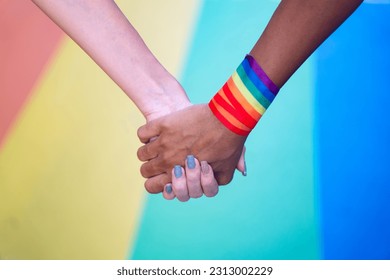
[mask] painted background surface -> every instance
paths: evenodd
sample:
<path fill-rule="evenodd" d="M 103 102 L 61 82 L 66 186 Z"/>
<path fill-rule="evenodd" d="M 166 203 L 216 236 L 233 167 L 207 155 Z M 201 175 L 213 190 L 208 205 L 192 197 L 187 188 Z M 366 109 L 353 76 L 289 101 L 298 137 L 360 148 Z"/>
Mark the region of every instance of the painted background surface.
<path fill-rule="evenodd" d="M 144 121 L 143 116 L 121 91 L 88 56 L 29 1 L 4 1 L 0 6 L 0 259 L 338 259 L 390 259 L 390 180 L 388 159 L 390 155 L 390 122 L 388 116 L 390 97 L 388 82 L 390 74 L 390 6 L 385 4 L 364 4 L 297 72 L 284 87 L 267 113 L 247 141 L 248 178 L 237 173 L 233 182 L 212 199 L 203 198 L 185 203 L 163 200 L 160 195 L 147 195 L 143 188 L 143 178 L 137 173 L 140 165 L 135 155 L 139 144 L 135 131 Z M 193 102 L 207 102 L 231 74 L 262 32 L 276 7 L 278 1 L 224 1 L 210 0 L 126 1 L 116 1 L 157 57 L 181 82 Z"/>

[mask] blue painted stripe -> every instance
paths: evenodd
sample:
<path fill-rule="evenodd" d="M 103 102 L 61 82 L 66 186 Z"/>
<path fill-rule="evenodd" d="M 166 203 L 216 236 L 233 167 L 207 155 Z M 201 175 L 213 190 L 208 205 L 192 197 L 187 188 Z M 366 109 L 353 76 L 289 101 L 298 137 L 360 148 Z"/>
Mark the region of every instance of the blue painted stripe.
<path fill-rule="evenodd" d="M 390 123 L 388 115 L 390 104 L 389 80 L 390 74 L 390 20 L 390 5 L 371 5 L 363 4 L 327 41 L 318 51 L 316 103 L 316 119 L 318 146 L 317 152 L 320 186 L 323 251 L 325 259 L 390 259 L 390 177 L 389 172 L 390 144 Z"/>

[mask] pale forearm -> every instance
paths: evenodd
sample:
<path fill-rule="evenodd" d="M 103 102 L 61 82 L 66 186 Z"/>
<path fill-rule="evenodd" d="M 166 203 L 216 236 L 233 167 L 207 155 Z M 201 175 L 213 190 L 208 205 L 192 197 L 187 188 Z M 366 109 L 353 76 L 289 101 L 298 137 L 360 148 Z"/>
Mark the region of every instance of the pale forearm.
<path fill-rule="evenodd" d="M 263 33 L 251 52 L 251 54 L 259 63 L 274 83 L 281 87 L 300 66 L 328 36 L 346 20 L 362 2 L 361 0 L 282 0 Z"/>
<path fill-rule="evenodd" d="M 124 91 L 128 95 L 147 118 L 152 115 L 157 118 L 159 111 L 171 112 L 188 105 L 188 99 L 184 92 L 173 76 L 169 74 L 153 55 L 147 47 L 137 32 L 112 0 L 97 0 L 93 1 L 81 0 L 32 0 L 39 7 L 76 42 Z"/>

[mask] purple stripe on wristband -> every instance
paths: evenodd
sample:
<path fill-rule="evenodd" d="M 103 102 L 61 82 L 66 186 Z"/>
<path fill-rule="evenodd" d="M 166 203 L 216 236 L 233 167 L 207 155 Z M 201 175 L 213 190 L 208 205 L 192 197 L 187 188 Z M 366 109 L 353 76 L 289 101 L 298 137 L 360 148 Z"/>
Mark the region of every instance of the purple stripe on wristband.
<path fill-rule="evenodd" d="M 274 95 L 277 95 L 279 89 L 272 81 L 267 75 L 261 67 L 254 58 L 250 55 L 246 55 L 246 57 L 245 57 L 248 61 L 252 69 L 258 76 L 262 81 Z"/>

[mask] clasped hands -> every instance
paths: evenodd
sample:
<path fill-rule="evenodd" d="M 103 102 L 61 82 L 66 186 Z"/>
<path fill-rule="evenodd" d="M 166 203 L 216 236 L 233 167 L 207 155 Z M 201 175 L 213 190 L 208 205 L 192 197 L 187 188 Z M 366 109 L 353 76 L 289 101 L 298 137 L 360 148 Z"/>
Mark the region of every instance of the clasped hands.
<path fill-rule="evenodd" d="M 207 104 L 195 105 L 190 105 L 185 108 L 174 112 L 162 117 L 149 121 L 143 126 L 138 129 L 138 136 L 143 145 L 138 150 L 137 155 L 140 160 L 146 162 L 141 165 L 141 175 L 146 178 L 145 187 L 148 192 L 153 193 L 163 192 L 163 196 L 167 199 L 172 199 L 176 197 L 181 201 L 186 201 L 190 198 L 196 198 L 205 195 L 211 197 L 217 195 L 219 185 L 228 184 L 232 179 L 236 168 L 246 175 L 246 170 L 244 158 L 244 145 L 246 137 L 235 134 L 226 128 L 213 114 Z"/>

